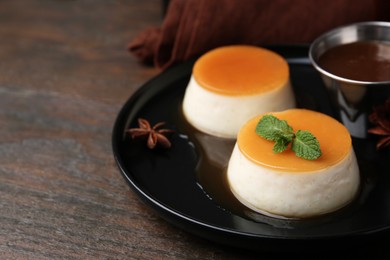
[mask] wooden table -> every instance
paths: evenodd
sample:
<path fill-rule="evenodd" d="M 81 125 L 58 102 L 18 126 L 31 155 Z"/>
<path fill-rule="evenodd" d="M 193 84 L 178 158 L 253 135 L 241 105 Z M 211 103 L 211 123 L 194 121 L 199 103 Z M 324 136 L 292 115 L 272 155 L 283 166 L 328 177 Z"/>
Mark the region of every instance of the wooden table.
<path fill-rule="evenodd" d="M 160 25 L 162 19 L 161 2 L 153 0 L 80 0 L 76 1 L 44 0 L 2 0 L 0 4 L 0 221 L 0 259 L 59 259 L 64 258 L 99 259 L 104 258 L 173 259 L 255 259 L 260 255 L 269 259 L 276 259 L 277 255 L 270 253 L 259 254 L 218 245 L 192 235 L 169 224 L 141 202 L 130 189 L 122 177 L 114 161 L 111 146 L 111 133 L 115 118 L 127 98 L 146 81 L 160 72 L 156 69 L 139 64 L 126 50 L 129 41 L 147 27 Z"/>

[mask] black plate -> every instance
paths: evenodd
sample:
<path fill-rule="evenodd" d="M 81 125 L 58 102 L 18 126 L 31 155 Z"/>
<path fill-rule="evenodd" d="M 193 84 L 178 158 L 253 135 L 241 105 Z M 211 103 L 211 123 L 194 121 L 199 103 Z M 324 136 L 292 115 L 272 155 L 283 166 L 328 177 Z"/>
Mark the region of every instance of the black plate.
<path fill-rule="evenodd" d="M 192 70 L 193 60 L 165 71 L 142 86 L 126 103 L 119 114 L 113 130 L 112 142 L 114 155 L 121 172 L 130 186 L 145 203 L 155 209 L 164 218 L 175 225 L 189 232 L 220 243 L 243 248 L 266 250 L 298 250 L 302 248 L 321 249 L 326 241 L 326 250 L 339 247 L 347 239 L 349 245 L 355 246 L 361 242 L 375 241 L 379 234 L 388 236 L 390 225 L 390 169 L 386 162 L 390 157 L 388 152 L 376 152 L 374 146 L 374 140 L 354 140 L 354 148 L 358 158 L 362 181 L 362 188 L 359 196 L 350 208 L 341 212 L 310 220 L 283 220 L 265 217 L 255 221 L 225 209 L 204 192 L 198 183 L 195 173 L 199 159 L 198 148 L 189 138 L 185 128 L 181 128 L 180 104 Z M 324 87 L 317 73 L 309 63 L 307 57 L 308 48 L 304 46 L 272 47 L 289 61 L 292 84 L 299 106 L 333 115 Z M 136 127 L 138 117 L 146 118 L 153 124 L 160 121 L 167 121 L 167 127 L 177 130 L 171 138 L 173 146 L 167 150 L 160 149 L 150 150 L 142 143 L 131 140 L 125 132 L 129 127 Z"/>

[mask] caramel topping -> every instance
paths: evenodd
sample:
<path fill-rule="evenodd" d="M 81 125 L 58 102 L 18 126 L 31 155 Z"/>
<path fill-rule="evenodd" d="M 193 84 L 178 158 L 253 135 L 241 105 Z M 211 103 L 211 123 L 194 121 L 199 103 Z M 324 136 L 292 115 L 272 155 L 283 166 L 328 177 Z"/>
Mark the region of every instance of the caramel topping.
<path fill-rule="evenodd" d="M 296 156 L 290 149 L 278 154 L 273 153 L 273 149 L 274 142 L 265 139 L 256 134 L 255 130 L 257 124 L 262 116 L 258 116 L 250 120 L 240 131 L 238 135 L 237 142 L 240 151 L 248 158 L 259 165 L 268 167 L 276 170 L 292 172 L 302 172 L 315 171 L 325 169 L 336 164 L 346 157 L 352 148 L 352 143 L 350 135 L 347 129 L 340 123 L 336 120 L 326 115 L 321 113 L 303 109 L 293 109 L 280 112 L 271 113 L 281 120 L 286 120 L 290 126 L 292 126 L 295 132 L 298 129 L 310 131 L 319 141 L 322 152 L 321 157 L 312 161 L 303 159 Z"/>
<path fill-rule="evenodd" d="M 269 91 L 276 88 L 284 86 L 289 81 L 289 70 L 287 62 L 279 55 L 269 50 L 251 46 L 239 45 L 237 46 L 230 46 L 217 48 L 205 54 L 196 61 L 193 71 L 193 76 L 200 86 L 208 90 L 219 94 L 228 95 L 253 95 Z"/>

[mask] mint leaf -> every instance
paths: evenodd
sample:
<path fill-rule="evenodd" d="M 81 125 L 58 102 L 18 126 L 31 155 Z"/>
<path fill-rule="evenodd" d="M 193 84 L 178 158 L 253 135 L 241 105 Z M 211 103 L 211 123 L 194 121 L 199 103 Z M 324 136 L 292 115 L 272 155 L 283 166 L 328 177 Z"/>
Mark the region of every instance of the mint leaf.
<path fill-rule="evenodd" d="M 310 133 L 309 131 L 299 130 L 294 134 L 292 127 L 288 125 L 287 121 L 279 119 L 272 115 L 264 115 L 259 121 L 257 125 L 255 130 L 257 134 L 266 139 L 270 141 L 274 141 L 273 152 L 276 153 L 280 153 L 286 150 L 289 144 L 292 143 L 291 148 L 296 155 L 301 158 L 310 160 L 314 160 L 320 157 L 322 153 L 320 147 L 319 143 L 315 136 Z"/>
<path fill-rule="evenodd" d="M 283 139 L 288 143 L 291 142 L 294 137 L 294 135 L 293 130 L 291 126 L 289 126 L 285 120 L 279 120 L 279 119 L 272 115 L 264 115 L 259 122 L 256 127 L 256 133 L 266 139 L 272 141 L 278 142 L 278 140 Z"/>
<path fill-rule="evenodd" d="M 288 141 L 285 139 L 281 138 L 276 141 L 274 146 L 273 147 L 273 152 L 276 153 L 280 153 L 286 150 L 290 141 Z"/>
<path fill-rule="evenodd" d="M 298 130 L 295 136 L 295 138 L 292 142 L 291 148 L 295 153 L 297 156 L 308 160 L 314 160 L 320 157 L 322 153 L 321 152 L 320 146 L 318 140 L 310 132 L 302 130 Z"/>

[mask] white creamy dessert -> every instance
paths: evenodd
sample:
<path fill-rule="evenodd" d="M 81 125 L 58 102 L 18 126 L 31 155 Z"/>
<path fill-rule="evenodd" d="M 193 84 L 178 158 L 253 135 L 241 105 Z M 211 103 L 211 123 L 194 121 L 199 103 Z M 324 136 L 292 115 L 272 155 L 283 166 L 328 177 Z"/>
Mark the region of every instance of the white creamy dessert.
<path fill-rule="evenodd" d="M 309 130 L 319 141 L 322 152 L 322 156 L 315 160 L 307 160 L 297 157 L 290 149 L 276 155 L 272 150 L 274 143 L 263 138 L 255 133 L 255 128 L 261 117 L 257 116 L 244 125 L 238 134 L 237 141 L 229 162 L 227 174 L 228 181 L 232 192 L 240 202 L 255 211 L 275 216 L 291 218 L 304 218 L 316 216 L 332 212 L 345 206 L 353 200 L 358 192 L 360 181 L 359 171 L 349 132 L 344 126 L 334 119 L 326 115 L 317 112 L 301 109 L 293 109 L 271 114 L 282 120 L 286 120 L 294 129 Z"/>
<path fill-rule="evenodd" d="M 253 46 L 237 45 L 217 48 L 205 54 L 197 60 L 194 66 L 191 78 L 186 90 L 182 106 L 184 115 L 188 122 L 200 131 L 216 136 L 226 138 L 235 138 L 241 126 L 252 117 L 261 113 L 284 110 L 295 107 L 295 100 L 289 78 L 289 70 L 287 62 L 279 55 L 269 50 Z"/>

